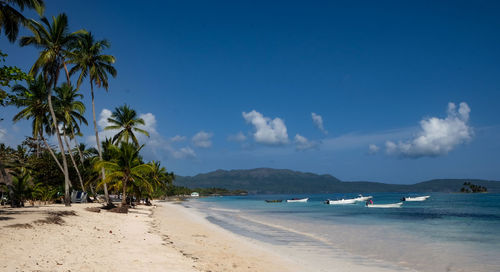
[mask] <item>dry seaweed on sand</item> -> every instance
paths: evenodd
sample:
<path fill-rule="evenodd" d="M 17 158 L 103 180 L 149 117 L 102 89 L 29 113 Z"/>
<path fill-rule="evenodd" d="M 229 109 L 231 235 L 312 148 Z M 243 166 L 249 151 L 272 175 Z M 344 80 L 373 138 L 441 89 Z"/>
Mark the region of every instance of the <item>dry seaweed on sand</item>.
<path fill-rule="evenodd" d="M 107 204 L 101 207 L 101 209 L 108 210 L 110 210 L 117 207 L 117 206 L 112 203 L 107 203 Z"/>
<path fill-rule="evenodd" d="M 77 216 L 76 212 L 72 211 L 50 211 L 49 210 L 48 215 L 45 219 L 40 219 L 33 222 L 34 223 L 39 225 L 46 224 L 53 224 L 62 225 L 66 222 L 62 219 L 62 217 L 67 216 Z"/>
<path fill-rule="evenodd" d="M 75 216 L 77 215 L 75 211 L 49 211 L 48 214 L 50 215 L 63 217 L 64 216 Z"/>
<path fill-rule="evenodd" d="M 117 207 L 109 210 L 110 212 L 121 213 L 128 213 L 128 206 L 120 206 L 122 207 Z"/>
<path fill-rule="evenodd" d="M 87 210 L 85 211 L 100 213 L 101 209 L 102 208 L 96 207 L 88 207 L 84 209 Z"/>
<path fill-rule="evenodd" d="M 63 225 L 65 222 L 62 218 L 61 216 L 53 215 L 49 215 L 44 219 L 40 219 L 33 222 L 34 223 L 39 225 L 48 224 L 52 224 Z"/>
<path fill-rule="evenodd" d="M 17 228 L 30 229 L 34 227 L 30 224 L 28 223 L 24 224 L 20 224 L 20 223 L 18 224 L 14 224 L 5 226 L 5 227 L 12 228 Z"/>

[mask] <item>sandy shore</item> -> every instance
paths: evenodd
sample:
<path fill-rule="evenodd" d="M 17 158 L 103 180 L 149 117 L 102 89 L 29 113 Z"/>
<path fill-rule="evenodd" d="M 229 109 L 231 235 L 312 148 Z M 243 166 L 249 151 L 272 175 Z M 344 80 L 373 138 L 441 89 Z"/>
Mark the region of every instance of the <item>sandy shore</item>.
<path fill-rule="evenodd" d="M 152 228 L 155 219 L 151 217 L 153 208 L 144 206 L 130 211 L 128 214 L 120 214 L 103 211 L 99 213 L 86 211 L 84 207 L 99 206 L 98 204 L 75 204 L 71 207 L 56 205 L 15 209 L 0 208 L 0 271 L 122 271 L 126 270 L 151 271 L 164 271 L 168 267 L 170 271 L 200 271 L 194 268 L 196 264 L 194 260 L 187 258 L 175 248 L 166 245 L 159 234 L 154 232 Z M 63 215 L 73 212 L 77 215 Z"/>
<path fill-rule="evenodd" d="M 163 203 L 157 203 L 158 207 L 154 212 L 157 225 L 154 227 L 167 238 L 167 242 L 184 254 L 193 258 L 197 262 L 196 267 L 203 271 L 252 271 L 273 272 L 280 271 L 284 272 L 289 271 L 309 271 L 303 268 L 298 263 L 286 257 L 275 252 L 273 248 L 264 246 L 256 241 L 239 236 L 211 223 L 205 219 L 204 215 L 196 213 L 194 210 L 186 208 L 176 203 Z"/>
<path fill-rule="evenodd" d="M 85 210 L 86 207 L 97 207 L 97 204 L 75 204 L 69 208 L 59 205 L 54 205 L 16 209 L 0 208 L 0 271 L 135 271 L 289 271 L 291 264 L 276 255 L 218 227 L 178 205 L 170 203 L 162 203 L 157 207 L 140 206 L 126 214 L 120 214 L 103 211 L 96 213 Z"/>
<path fill-rule="evenodd" d="M 237 235 L 209 222 L 204 215 L 173 202 L 156 202 L 153 207 L 140 206 L 132 210 L 127 214 L 118 214 L 103 210 L 99 213 L 87 211 L 86 207 L 99 207 L 99 204 L 75 204 L 71 207 L 56 205 L 15 209 L 0 208 L 0 271 L 142 271 L 213 271 L 233 271 L 237 272 L 252 271 L 266 272 L 277 271 L 399 271 L 370 265 L 360 265 L 340 256 L 325 256 L 304 248 L 303 252 L 288 251 L 287 247 L 275 246 Z"/>

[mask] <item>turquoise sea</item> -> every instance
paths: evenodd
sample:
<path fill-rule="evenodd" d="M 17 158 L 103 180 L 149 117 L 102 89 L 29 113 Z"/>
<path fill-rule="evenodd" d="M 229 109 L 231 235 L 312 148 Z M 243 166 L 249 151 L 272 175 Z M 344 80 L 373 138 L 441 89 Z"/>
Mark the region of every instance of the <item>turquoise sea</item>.
<path fill-rule="evenodd" d="M 329 262 L 342 258 L 361 265 L 387 267 L 397 270 L 422 271 L 500 271 L 500 194 L 454 194 L 432 193 L 426 202 L 405 202 L 401 208 L 379 209 L 365 207 L 363 203 L 348 205 L 327 205 L 323 203 L 326 199 L 349 198 L 358 194 L 298 195 L 256 195 L 236 197 L 213 197 L 191 200 L 183 205 L 197 210 L 205 215 L 209 221 L 233 232 L 274 246 L 287 252 L 286 254 L 314 261 L 320 267 L 328 267 Z M 376 204 L 392 203 L 399 202 L 402 196 L 417 196 L 423 194 L 381 193 L 370 194 Z M 286 199 L 294 198 L 309 197 L 308 203 L 286 203 Z M 265 199 L 283 199 L 283 203 L 265 203 Z"/>

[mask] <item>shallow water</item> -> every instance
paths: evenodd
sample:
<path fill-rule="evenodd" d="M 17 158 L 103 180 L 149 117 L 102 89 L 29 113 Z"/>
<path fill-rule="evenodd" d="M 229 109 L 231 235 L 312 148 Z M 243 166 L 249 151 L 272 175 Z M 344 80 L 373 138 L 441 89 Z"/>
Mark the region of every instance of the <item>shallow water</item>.
<path fill-rule="evenodd" d="M 364 203 L 352 205 L 324 205 L 323 200 L 345 197 L 352 197 L 356 195 L 306 195 L 311 199 L 306 203 L 265 203 L 265 199 L 288 199 L 305 195 L 262 195 L 239 197 L 214 197 L 190 201 L 188 205 L 207 215 L 208 220 L 238 234 L 280 247 L 293 255 L 302 256 L 306 254 L 317 263 L 323 263 L 323 268 L 339 259 L 348 260 L 353 263 L 375 267 L 400 270 L 435 271 L 500 271 L 500 194 L 430 194 L 431 198 L 424 202 L 405 202 L 402 208 L 384 209 L 365 208 Z M 375 203 L 394 203 L 407 194 L 391 193 L 373 194 Z"/>

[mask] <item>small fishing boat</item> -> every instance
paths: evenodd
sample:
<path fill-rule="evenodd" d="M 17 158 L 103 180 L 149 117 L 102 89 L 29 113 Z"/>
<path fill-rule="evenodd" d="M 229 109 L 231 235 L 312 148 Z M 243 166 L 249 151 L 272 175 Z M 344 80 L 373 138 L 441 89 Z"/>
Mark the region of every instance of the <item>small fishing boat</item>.
<path fill-rule="evenodd" d="M 268 203 L 280 203 L 283 201 L 280 199 L 278 200 L 264 200 Z"/>
<path fill-rule="evenodd" d="M 424 201 L 431 197 L 429 196 L 420 196 L 418 197 L 403 197 L 402 200 L 403 201 L 415 202 L 420 201 Z"/>
<path fill-rule="evenodd" d="M 398 202 L 400 203 L 384 204 L 371 204 L 367 203 L 366 207 L 373 208 L 400 208 L 403 204 L 403 202 Z"/>
<path fill-rule="evenodd" d="M 332 200 L 329 199 L 324 202 L 327 204 L 332 205 L 336 205 L 351 204 L 355 204 L 357 202 L 356 199 L 348 199 Z"/>
<path fill-rule="evenodd" d="M 360 194 L 359 193 L 358 197 L 357 197 L 353 199 L 357 202 L 362 202 L 369 201 L 367 200 L 374 198 L 371 196 L 363 196 Z"/>
<path fill-rule="evenodd" d="M 286 201 L 290 203 L 297 202 L 307 202 L 309 198 L 293 198 L 288 200 Z"/>

